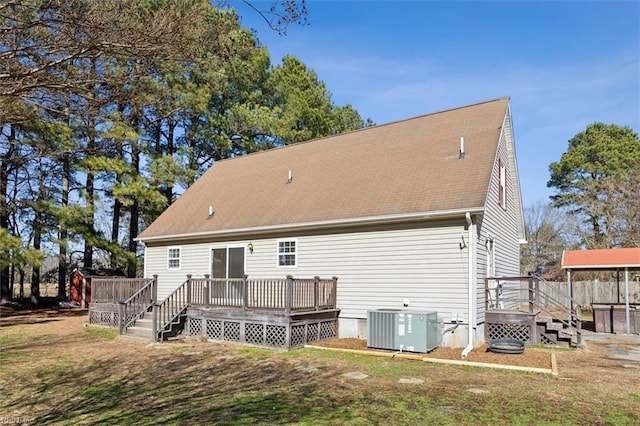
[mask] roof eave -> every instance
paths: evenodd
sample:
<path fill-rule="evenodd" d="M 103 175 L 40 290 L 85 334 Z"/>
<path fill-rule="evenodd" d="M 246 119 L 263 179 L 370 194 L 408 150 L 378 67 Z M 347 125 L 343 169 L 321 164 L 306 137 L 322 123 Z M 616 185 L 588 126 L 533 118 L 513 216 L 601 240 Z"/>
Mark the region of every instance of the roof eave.
<path fill-rule="evenodd" d="M 427 212 L 367 217 L 347 219 L 340 219 L 314 222 L 298 223 L 222 230 L 146 237 L 139 237 L 134 240 L 144 243 L 149 242 L 168 242 L 178 240 L 195 240 L 207 238 L 253 237 L 281 232 L 293 232 L 316 231 L 349 228 L 357 226 L 369 226 L 395 224 L 464 217 L 467 212 L 473 215 L 484 213 L 484 207 L 469 208 Z"/>

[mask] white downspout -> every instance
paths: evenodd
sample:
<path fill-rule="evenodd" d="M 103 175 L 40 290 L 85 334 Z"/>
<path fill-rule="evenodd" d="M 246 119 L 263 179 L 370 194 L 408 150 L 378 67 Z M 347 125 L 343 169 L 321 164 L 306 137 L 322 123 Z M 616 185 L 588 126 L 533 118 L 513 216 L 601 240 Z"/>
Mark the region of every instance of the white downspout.
<path fill-rule="evenodd" d="M 468 344 L 461 353 L 461 358 L 463 359 L 467 358 L 468 354 L 474 349 L 474 342 L 472 325 L 473 305 L 475 302 L 473 296 L 474 292 L 474 288 L 473 259 L 474 238 L 472 226 L 471 214 L 467 211 L 465 215 L 468 226 L 468 238 L 469 242 L 468 247 Z"/>

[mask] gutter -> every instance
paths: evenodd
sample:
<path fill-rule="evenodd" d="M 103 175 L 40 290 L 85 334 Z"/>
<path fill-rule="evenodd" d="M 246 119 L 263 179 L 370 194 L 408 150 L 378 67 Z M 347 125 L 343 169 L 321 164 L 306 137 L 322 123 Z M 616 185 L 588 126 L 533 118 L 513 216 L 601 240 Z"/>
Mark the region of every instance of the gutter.
<path fill-rule="evenodd" d="M 288 232 L 315 231 L 329 229 L 351 228 L 358 226 L 415 222 L 426 220 L 446 219 L 459 217 L 470 212 L 475 213 L 481 213 L 485 210 L 483 206 L 470 209 L 460 209 L 390 215 L 328 220 L 322 221 L 272 225 L 267 226 L 218 230 L 166 235 L 159 235 L 147 237 L 143 235 L 134 240 L 141 242 L 173 242 L 177 240 L 195 240 L 209 238 L 238 238 L 249 237 L 254 238 L 258 236 Z"/>
<path fill-rule="evenodd" d="M 469 354 L 474 349 L 474 342 L 472 326 L 473 308 L 474 301 L 473 294 L 474 285 L 473 262 L 473 250 L 475 245 L 473 228 L 473 224 L 470 212 L 466 212 L 465 216 L 468 226 L 468 238 L 469 242 L 468 247 L 468 343 L 461 354 L 461 359 L 466 359 Z"/>

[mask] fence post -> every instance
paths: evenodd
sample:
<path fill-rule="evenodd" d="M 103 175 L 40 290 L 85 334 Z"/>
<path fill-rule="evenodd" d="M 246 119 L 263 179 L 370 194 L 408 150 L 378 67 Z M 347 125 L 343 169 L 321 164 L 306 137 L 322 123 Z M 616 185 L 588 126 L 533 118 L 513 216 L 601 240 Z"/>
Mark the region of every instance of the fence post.
<path fill-rule="evenodd" d="M 315 311 L 319 311 L 319 289 L 320 277 L 318 276 L 314 276 L 314 307 Z"/>
<path fill-rule="evenodd" d="M 152 302 L 157 302 L 158 281 L 158 275 L 154 273 L 153 278 L 152 297 Z"/>
<path fill-rule="evenodd" d="M 186 290 L 186 302 L 187 304 L 191 304 L 192 276 L 191 274 L 187 274 Z"/>
<path fill-rule="evenodd" d="M 287 315 L 291 314 L 292 307 L 293 285 L 293 276 L 291 275 L 287 275 L 286 278 L 286 305 L 285 310 Z"/>
<path fill-rule="evenodd" d="M 122 336 L 123 333 L 125 318 L 126 307 L 123 301 L 119 301 L 118 304 L 118 319 L 119 317 L 118 326 L 118 334 Z"/>
<path fill-rule="evenodd" d="M 243 292 L 243 310 L 247 310 L 248 308 L 248 303 L 249 299 L 248 292 L 248 275 L 245 274 L 243 277 L 243 286 L 242 284 Z"/>
<path fill-rule="evenodd" d="M 205 289 L 205 306 L 209 308 L 211 301 L 211 289 L 212 283 L 209 274 L 205 274 L 206 284 L 207 282 Z"/>

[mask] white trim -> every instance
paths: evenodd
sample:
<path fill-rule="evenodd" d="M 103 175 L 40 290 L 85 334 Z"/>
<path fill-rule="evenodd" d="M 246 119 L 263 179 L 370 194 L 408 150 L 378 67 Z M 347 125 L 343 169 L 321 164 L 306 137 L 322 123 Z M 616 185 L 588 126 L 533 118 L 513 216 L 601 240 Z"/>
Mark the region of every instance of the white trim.
<path fill-rule="evenodd" d="M 281 269 L 292 269 L 298 267 L 299 249 L 298 238 L 283 238 L 276 240 L 276 268 Z M 294 242 L 294 249 L 293 253 L 280 253 L 280 243 L 289 243 Z M 293 255 L 294 257 L 294 265 L 280 265 L 280 256 L 282 255 L 288 256 Z"/>
<path fill-rule="evenodd" d="M 181 270 L 182 264 L 182 247 L 180 246 L 168 246 L 166 252 L 166 266 L 167 270 L 176 271 L 177 271 Z M 171 249 L 172 250 L 178 250 L 178 256 L 177 258 L 173 257 L 170 256 Z M 178 265 L 177 267 L 173 267 L 169 264 L 171 260 L 175 260 L 177 259 L 178 261 Z"/>
<path fill-rule="evenodd" d="M 234 229 L 228 229 L 213 231 L 165 235 L 150 237 L 137 237 L 135 241 L 153 242 L 169 241 L 179 239 L 188 240 L 209 237 L 225 237 L 234 236 L 239 237 L 249 235 L 253 237 L 257 235 L 287 231 L 320 230 L 324 228 L 338 229 L 345 227 L 350 228 L 356 226 L 388 224 L 419 221 L 425 220 L 446 219 L 457 217 L 463 217 L 467 211 L 473 214 L 480 214 L 484 212 L 484 207 L 474 207 L 476 208 L 465 209 L 445 210 L 430 212 L 423 212 L 403 214 L 329 220 L 325 221 L 309 222 Z"/>
<path fill-rule="evenodd" d="M 143 242 L 144 252 L 143 273 L 143 277 L 145 278 L 148 277 L 147 270 L 147 262 L 146 260 L 148 259 L 147 254 L 147 247 Z"/>

